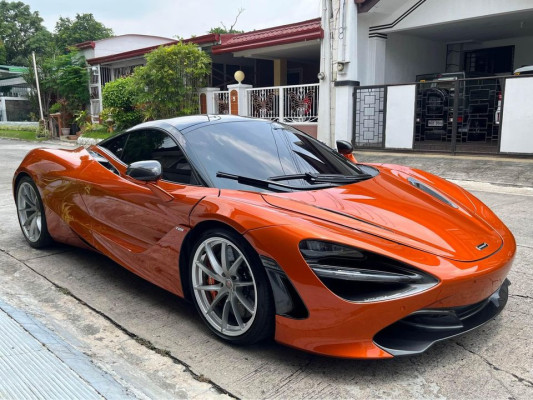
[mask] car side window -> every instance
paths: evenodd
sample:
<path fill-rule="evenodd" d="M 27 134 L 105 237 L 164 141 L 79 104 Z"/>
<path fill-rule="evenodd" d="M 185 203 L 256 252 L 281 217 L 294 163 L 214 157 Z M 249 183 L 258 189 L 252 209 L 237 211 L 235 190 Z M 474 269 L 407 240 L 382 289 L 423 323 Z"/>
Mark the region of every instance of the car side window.
<path fill-rule="evenodd" d="M 105 148 L 110 151 L 116 156 L 120 159 L 122 156 L 125 144 L 128 136 L 127 134 L 124 134 L 108 140 L 104 143 L 99 145 Z"/>
<path fill-rule="evenodd" d="M 156 130 L 143 130 L 141 131 L 131 132 L 122 156 L 122 161 L 127 164 L 130 164 L 137 161 L 150 160 L 156 160 L 160 162 L 162 166 L 163 174 L 162 178 L 168 181 L 187 184 L 195 184 L 194 180 L 191 173 L 191 167 L 182 150 L 170 136 L 163 132 Z"/>

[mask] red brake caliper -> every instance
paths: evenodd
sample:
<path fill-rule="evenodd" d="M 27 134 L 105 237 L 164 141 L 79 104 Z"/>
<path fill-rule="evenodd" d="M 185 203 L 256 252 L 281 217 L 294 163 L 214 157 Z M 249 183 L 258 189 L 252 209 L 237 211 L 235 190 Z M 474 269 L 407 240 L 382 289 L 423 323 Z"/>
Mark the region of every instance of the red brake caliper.
<path fill-rule="evenodd" d="M 216 282 L 214 278 L 210 277 L 208 277 L 207 281 L 208 285 L 214 285 Z M 217 294 L 217 292 L 216 291 L 211 291 L 209 292 L 212 299 L 213 301 Z"/>

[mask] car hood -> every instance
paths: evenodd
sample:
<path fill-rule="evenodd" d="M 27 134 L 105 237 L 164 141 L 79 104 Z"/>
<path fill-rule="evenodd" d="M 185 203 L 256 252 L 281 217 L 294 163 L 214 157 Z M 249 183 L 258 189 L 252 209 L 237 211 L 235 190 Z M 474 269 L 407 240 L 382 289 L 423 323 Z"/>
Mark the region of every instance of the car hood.
<path fill-rule="evenodd" d="M 377 236 L 440 256 L 460 261 L 473 261 L 484 258 L 497 251 L 502 245 L 503 239 L 486 221 L 477 214 L 470 204 L 461 199 L 453 198 L 440 188 L 428 185 L 456 205 L 456 208 L 416 187 L 408 181 L 409 175 L 404 172 L 382 169 L 378 175 L 371 179 L 357 183 L 328 189 L 278 194 L 263 194 L 264 201 L 273 206 L 327 221 Z"/>

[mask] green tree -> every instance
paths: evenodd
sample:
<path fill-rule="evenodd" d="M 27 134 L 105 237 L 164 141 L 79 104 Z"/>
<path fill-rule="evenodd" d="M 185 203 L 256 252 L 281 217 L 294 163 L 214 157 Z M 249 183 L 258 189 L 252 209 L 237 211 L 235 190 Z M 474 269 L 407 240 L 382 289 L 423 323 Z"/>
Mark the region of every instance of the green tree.
<path fill-rule="evenodd" d="M 130 76 L 117 79 L 106 84 L 103 89 L 102 95 L 103 105 L 105 108 L 105 114 L 110 114 L 115 122 L 116 129 L 123 130 L 142 122 L 143 117 L 140 111 L 136 110 L 136 100 L 139 90 L 133 77 Z"/>
<path fill-rule="evenodd" d="M 66 52 L 69 47 L 81 42 L 99 40 L 113 36 L 113 32 L 112 29 L 108 28 L 103 24 L 95 20 L 93 14 L 89 13 L 85 13 L 83 14 L 77 14 L 74 19 L 59 17 L 55 27 L 55 43 L 60 52 Z"/>
<path fill-rule="evenodd" d="M 3 65 L 7 63 L 7 55 L 5 46 L 1 40 L 0 41 L 0 65 Z"/>
<path fill-rule="evenodd" d="M 73 114 L 78 111 L 84 110 L 89 100 L 89 92 L 88 88 L 89 78 L 88 72 L 85 66 L 85 59 L 76 52 L 72 52 L 65 55 L 49 57 L 41 56 L 37 57 L 38 72 L 43 110 L 44 115 L 48 115 L 51 103 L 60 100 L 64 103 L 63 111 L 70 114 Z M 33 65 L 30 65 L 29 72 L 23 77 L 34 89 L 30 95 L 30 99 L 37 107 L 36 86 Z"/>
<path fill-rule="evenodd" d="M 198 88 L 206 86 L 211 67 L 211 60 L 208 54 L 200 50 L 193 44 L 185 44 L 181 42 L 175 45 L 160 47 L 146 56 L 147 62 L 145 66 L 136 68 L 134 76 L 137 87 L 144 88 L 137 97 L 143 111 L 145 119 L 159 119 L 199 113 L 198 96 Z"/>
<path fill-rule="evenodd" d="M 55 68 L 57 79 L 57 84 L 58 94 L 67 101 L 69 110 L 72 114 L 77 111 L 84 110 L 90 99 L 88 86 L 89 84 L 89 75 L 86 66 L 85 58 L 77 53 L 75 50 L 65 55 L 61 56 L 55 58 Z"/>
<path fill-rule="evenodd" d="M 49 49 L 52 38 L 51 34 L 46 30 L 42 24 L 43 21 L 38 12 L 31 12 L 30 7 L 22 2 L 10 2 L 3 0 L 0 3 L 0 40 L 4 43 L 6 54 L 6 63 L 18 65 L 28 65 L 30 56 L 32 51 L 43 53 Z"/>

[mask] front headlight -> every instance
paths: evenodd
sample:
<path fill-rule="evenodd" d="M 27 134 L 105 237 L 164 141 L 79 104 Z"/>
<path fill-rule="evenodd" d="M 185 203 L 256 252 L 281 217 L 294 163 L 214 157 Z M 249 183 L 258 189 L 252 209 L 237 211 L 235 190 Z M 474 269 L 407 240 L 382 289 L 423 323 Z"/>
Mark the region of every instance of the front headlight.
<path fill-rule="evenodd" d="M 343 299 L 356 302 L 369 302 L 389 300 L 407 296 L 422 292 L 438 284 L 438 279 L 426 273 L 399 261 L 371 252 L 335 243 L 316 240 L 305 240 L 300 243 L 300 251 L 309 266 L 326 287 Z"/>

